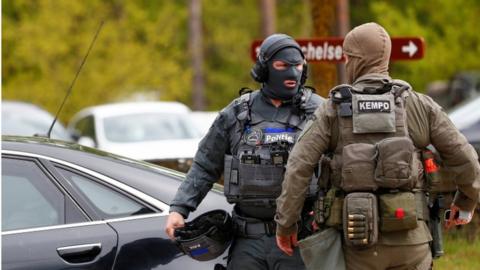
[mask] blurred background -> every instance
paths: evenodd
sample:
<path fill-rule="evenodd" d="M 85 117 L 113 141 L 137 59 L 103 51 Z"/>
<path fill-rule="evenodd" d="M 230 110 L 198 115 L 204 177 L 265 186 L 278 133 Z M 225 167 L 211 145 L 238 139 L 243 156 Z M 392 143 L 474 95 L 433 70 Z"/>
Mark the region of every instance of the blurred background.
<path fill-rule="evenodd" d="M 167 160 L 173 168 L 186 171 L 199 141 L 221 108 L 237 97 L 240 87 L 259 88 L 248 75 L 253 62 L 250 57 L 251 43 L 275 32 L 285 33 L 296 38 L 343 37 L 352 27 L 373 20 L 384 26 L 392 37 L 411 36 L 423 37 L 425 44 L 425 56 L 418 61 L 397 61 L 391 63 L 391 76 L 410 82 L 416 91 L 429 94 L 452 115 L 452 119 L 479 151 L 480 139 L 480 115 L 478 94 L 480 90 L 480 36 L 478 32 L 478 18 L 480 14 L 480 0 L 391 1 L 369 0 L 186 0 L 170 1 L 128 0 L 74 0 L 17 0 L 2 2 L 2 133 L 7 135 L 7 122 L 31 124 L 31 116 L 41 114 L 27 113 L 26 105 L 55 115 L 101 21 L 105 22 L 89 57 L 59 118 L 71 140 L 120 154 L 161 164 L 158 160 Z M 446 255 L 438 261 L 438 269 L 480 269 L 480 244 L 477 236 L 479 220 L 474 225 L 447 236 Z M 310 64 L 308 84 L 314 86 L 319 94 L 326 96 L 330 88 L 344 81 L 343 64 L 322 62 Z M 178 121 L 172 122 L 170 117 L 161 130 L 170 130 L 173 134 L 144 137 L 155 133 L 146 129 L 159 119 L 164 119 L 165 112 L 147 108 L 153 102 L 168 102 L 168 115 L 175 114 Z M 174 140 L 175 152 L 182 152 L 181 156 L 156 156 L 146 152 L 156 148 L 135 143 L 165 139 Z M 144 111 L 135 112 L 144 119 L 145 124 L 131 118 L 127 121 L 117 117 L 128 109 L 116 106 L 118 102 L 142 102 Z M 45 124 L 39 128 L 46 133 L 51 120 L 42 120 Z M 6 112 L 12 104 L 17 113 Z M 131 121 L 136 128 L 124 126 Z M 180 151 L 180 144 L 189 148 Z M 116 128 L 125 130 L 111 133 Z M 31 129 L 23 128 L 32 135 Z"/>
<path fill-rule="evenodd" d="M 426 92 L 430 83 L 441 80 L 445 85 L 459 72 L 480 70 L 480 38 L 477 27 L 480 5 L 478 0 L 409 1 L 341 0 L 241 0 L 237 1 L 213 0 L 203 1 L 199 0 L 159 1 L 137 0 L 124 1 L 112 0 L 56 1 L 15 0 L 2 2 L 2 78 L 3 98 L 32 102 L 52 112 L 56 111 L 85 53 L 100 22 L 104 20 L 105 24 L 60 118 L 64 122 L 68 122 L 72 115 L 84 107 L 133 98 L 155 99 L 180 101 L 195 110 L 219 110 L 235 97 L 242 86 L 258 88 L 248 74 L 253 63 L 249 56 L 251 42 L 274 32 L 281 32 L 299 38 L 342 36 L 354 26 L 366 22 L 375 21 L 383 25 L 392 36 L 422 36 L 426 44 L 424 59 L 417 61 L 398 61 L 391 64 L 391 76 L 409 81 L 418 92 Z M 340 81 L 336 65 L 328 63 L 313 64 L 308 84 L 315 86 L 324 96 L 329 89 Z M 445 88 L 441 83 L 436 86 L 436 93 Z M 478 79 L 465 79 L 465 81 L 476 80 L 473 84 L 478 87 Z"/>

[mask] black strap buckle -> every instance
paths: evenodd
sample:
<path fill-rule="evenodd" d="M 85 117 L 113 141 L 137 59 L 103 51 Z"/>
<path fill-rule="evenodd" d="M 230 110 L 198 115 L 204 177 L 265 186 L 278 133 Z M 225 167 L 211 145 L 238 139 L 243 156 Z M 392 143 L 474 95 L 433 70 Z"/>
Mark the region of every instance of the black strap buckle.
<path fill-rule="evenodd" d="M 266 221 L 268 222 L 264 222 L 265 229 L 265 233 L 269 236 L 272 236 L 276 234 L 276 222 L 274 221 Z"/>
<path fill-rule="evenodd" d="M 233 219 L 234 228 L 234 232 L 238 235 L 242 236 L 246 236 L 247 234 L 247 221 L 243 219 L 236 215 L 235 215 Z"/>

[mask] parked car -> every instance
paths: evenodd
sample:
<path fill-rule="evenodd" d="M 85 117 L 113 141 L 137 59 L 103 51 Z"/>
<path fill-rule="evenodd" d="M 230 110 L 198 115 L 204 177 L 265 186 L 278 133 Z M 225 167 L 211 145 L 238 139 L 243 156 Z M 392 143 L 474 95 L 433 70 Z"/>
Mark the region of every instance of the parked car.
<path fill-rule="evenodd" d="M 86 108 L 75 115 L 70 122 L 68 126 L 69 131 L 75 134 L 79 137 L 78 143 L 121 155 L 158 164 L 182 171 L 187 171 L 197 149 L 201 135 L 189 116 L 190 111 L 188 107 L 178 102 L 132 102 L 102 105 Z"/>
<path fill-rule="evenodd" d="M 164 230 L 170 202 L 184 177 L 184 174 L 141 161 L 137 161 L 80 145 L 38 137 L 20 137 L 2 136 L 2 269 L 154 269 L 213 269 L 216 263 L 225 263 L 223 256 L 211 261 L 203 262 L 196 261 L 180 252 L 179 248 L 167 236 Z M 231 212 L 231 207 L 216 186 L 207 196 L 196 212 L 192 213 L 191 218 L 210 210 L 221 208 Z"/>
<path fill-rule="evenodd" d="M 34 104 L 20 101 L 7 101 L 3 100 L 1 105 L 2 135 L 9 135 L 30 136 L 39 135 L 46 135 L 55 117 L 45 110 Z M 57 121 L 52 131 L 51 138 L 69 141 L 74 141 L 71 135 L 59 121 Z"/>
<path fill-rule="evenodd" d="M 434 81 L 427 86 L 426 93 L 445 109 L 450 110 L 459 105 L 475 98 L 480 95 L 480 70 L 472 70 L 470 71 L 462 71 L 455 74 L 447 81 Z"/>
<path fill-rule="evenodd" d="M 218 116 L 219 112 L 215 111 L 193 111 L 191 114 L 193 121 L 203 136 L 207 133 L 212 124 L 217 116 Z"/>
<path fill-rule="evenodd" d="M 455 125 L 465 136 L 469 142 L 469 143 L 473 145 L 479 155 L 480 153 L 480 96 L 470 100 L 459 105 L 449 112 L 449 116 L 452 121 Z"/>

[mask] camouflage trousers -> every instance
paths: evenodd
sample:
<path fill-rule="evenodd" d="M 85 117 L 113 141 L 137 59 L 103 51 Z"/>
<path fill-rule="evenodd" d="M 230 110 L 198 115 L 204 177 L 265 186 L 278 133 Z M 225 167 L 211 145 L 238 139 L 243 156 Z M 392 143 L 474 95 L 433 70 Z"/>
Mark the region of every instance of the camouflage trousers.
<path fill-rule="evenodd" d="M 426 244 L 396 246 L 376 245 L 367 249 L 358 250 L 344 246 L 344 253 L 346 262 L 347 270 L 431 270 L 432 260 L 430 248 L 428 243 L 424 243 Z"/>

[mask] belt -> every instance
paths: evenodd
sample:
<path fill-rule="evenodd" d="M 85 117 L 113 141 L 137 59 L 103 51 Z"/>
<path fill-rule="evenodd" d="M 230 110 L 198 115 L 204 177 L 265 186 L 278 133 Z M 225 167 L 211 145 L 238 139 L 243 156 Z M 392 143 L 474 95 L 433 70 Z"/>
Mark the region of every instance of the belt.
<path fill-rule="evenodd" d="M 234 231 L 237 236 L 247 238 L 258 238 L 264 235 L 272 236 L 276 234 L 276 223 L 274 220 L 270 221 L 263 221 L 259 219 L 248 217 L 244 217 L 237 215 L 234 210 L 232 214 L 233 220 Z"/>

